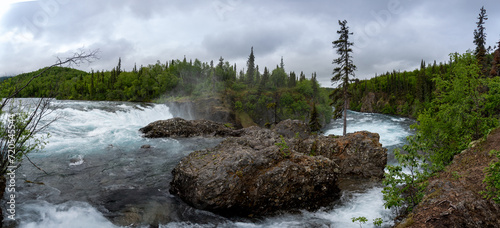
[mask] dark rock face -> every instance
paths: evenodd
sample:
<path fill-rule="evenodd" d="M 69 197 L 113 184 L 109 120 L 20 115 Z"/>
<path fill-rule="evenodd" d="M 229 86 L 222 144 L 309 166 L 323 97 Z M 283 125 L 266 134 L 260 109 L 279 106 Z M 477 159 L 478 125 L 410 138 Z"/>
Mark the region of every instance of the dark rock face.
<path fill-rule="evenodd" d="M 207 120 L 192 120 L 190 121 L 179 118 L 172 118 L 174 119 L 156 121 L 149 124 L 145 127 L 139 129 L 143 134 L 144 132 L 144 137 L 152 138 L 167 137 L 193 137 L 197 136 L 212 137 L 217 136 L 221 137 L 230 136 L 239 136 L 241 132 L 228 127 L 221 123 L 216 122 Z"/>
<path fill-rule="evenodd" d="M 376 97 L 374 93 L 373 92 L 369 92 L 366 96 L 362 98 L 362 101 L 361 112 L 366 112 L 373 113 L 374 111 L 374 107 L 376 103 Z"/>
<path fill-rule="evenodd" d="M 240 138 L 232 137 L 227 139 L 213 149 L 194 152 L 182 160 L 172 173 L 174 177 L 171 183 L 171 193 L 178 195 L 181 199 L 197 208 L 209 210 L 228 215 L 238 215 L 247 216 L 251 214 L 267 214 L 282 210 L 307 209 L 316 209 L 329 203 L 338 197 L 339 190 L 336 185 L 337 175 L 334 164 L 331 160 L 321 156 L 312 157 L 301 153 L 297 153 L 293 149 L 282 151 L 276 144 L 282 142 L 278 134 L 269 130 L 256 127 L 245 129 L 245 134 Z"/>
<path fill-rule="evenodd" d="M 386 149 L 381 147 L 378 134 L 366 132 L 356 132 L 343 137 L 310 135 L 307 125 L 299 121 L 288 120 L 279 124 L 272 130 L 255 127 L 250 127 L 237 131 L 237 137 L 228 137 L 220 144 L 214 148 L 206 150 L 193 152 L 182 160 L 172 172 L 171 193 L 177 195 L 186 202 L 197 208 L 218 212 L 223 214 L 245 216 L 249 215 L 270 214 L 283 210 L 288 211 L 299 209 L 306 209 L 311 210 L 328 205 L 339 196 L 339 190 L 336 183 L 338 178 L 354 177 L 373 178 L 382 178 L 387 159 Z"/>
<path fill-rule="evenodd" d="M 321 155 L 330 159 L 334 162 L 339 169 L 339 173 L 344 177 L 384 178 L 384 169 L 387 162 L 387 149 L 383 148 L 379 141 L 380 136 L 376 133 L 372 133 L 364 131 L 347 134 L 345 137 L 333 136 L 312 136 L 304 140 L 300 140 L 295 144 L 296 150 L 305 153 L 315 155 Z"/>
<path fill-rule="evenodd" d="M 304 138 L 309 137 L 311 131 L 308 125 L 305 123 L 299 120 L 291 120 L 290 119 L 282 121 L 276 125 L 273 129 L 276 133 L 282 135 L 286 138 L 291 138 L 295 137 L 298 132 L 298 138 Z"/>

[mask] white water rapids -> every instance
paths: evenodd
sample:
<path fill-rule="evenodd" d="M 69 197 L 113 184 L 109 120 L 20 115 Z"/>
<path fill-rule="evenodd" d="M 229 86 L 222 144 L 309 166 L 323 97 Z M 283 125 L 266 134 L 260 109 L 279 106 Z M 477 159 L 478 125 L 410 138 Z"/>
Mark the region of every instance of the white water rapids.
<path fill-rule="evenodd" d="M 147 139 L 142 137 L 138 129 L 156 120 L 168 119 L 173 117 L 167 106 L 159 104 L 146 104 L 119 102 L 54 101 L 59 107 L 51 114 L 63 117 L 46 129 L 51 135 L 44 150 L 30 155 L 30 159 L 49 174 L 43 173 L 25 161 L 17 173 L 17 205 L 16 222 L 11 222 L 5 215 L 4 224 L 22 227 L 119 227 L 116 223 L 125 214 L 133 212 L 141 217 L 143 223 L 157 222 L 163 227 L 356 227 L 360 225 L 351 222 L 352 217 L 364 216 L 370 221 L 362 227 L 371 227 L 373 218 L 382 218 L 385 226 L 390 226 L 393 214 L 390 210 L 384 209 L 380 185 L 352 183 L 359 187 L 349 191 L 344 191 L 341 199 L 330 207 L 313 212 L 304 211 L 299 214 L 288 214 L 257 219 L 226 218 L 204 211 L 191 208 L 168 192 L 172 169 L 181 159 L 192 151 L 215 146 L 222 139 L 205 139 L 201 138 L 180 140 L 168 139 Z M 409 127 L 412 121 L 405 118 L 376 114 L 349 112 L 348 127 L 349 132 L 364 130 L 380 133 L 380 142 L 391 150 L 405 143 L 405 137 L 411 134 Z M 325 134 L 341 134 L 341 121 L 336 121 L 325 127 Z M 151 145 L 151 149 L 140 149 L 145 144 Z M 137 224 L 130 223 L 123 227 L 136 227 Z M 7 198 L 5 197 L 1 203 L 5 208 Z"/>

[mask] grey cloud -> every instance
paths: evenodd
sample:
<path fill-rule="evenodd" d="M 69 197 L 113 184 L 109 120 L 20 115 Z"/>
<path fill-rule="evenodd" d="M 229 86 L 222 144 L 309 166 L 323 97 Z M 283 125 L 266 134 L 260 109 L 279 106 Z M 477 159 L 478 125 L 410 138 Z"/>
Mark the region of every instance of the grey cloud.
<path fill-rule="evenodd" d="M 315 71 L 324 86 L 330 86 L 329 80 L 333 66 L 330 62 L 337 56 L 330 43 L 337 38 L 338 20 L 347 20 L 355 39 L 354 61 L 358 68 L 357 78 L 366 78 L 395 69 L 411 70 L 419 66 L 421 58 L 427 62 L 447 60 L 449 52 L 463 52 L 474 47 L 472 36 L 480 6 L 484 4 L 489 16 L 486 27 L 488 45 L 494 45 L 500 38 L 500 14 L 495 11 L 500 5 L 497 1 L 421 1 L 399 0 L 369 1 L 342 1 L 320 0 L 316 1 L 284 0 L 271 1 L 261 0 L 252 1 L 232 0 L 190 1 L 173 0 L 169 1 L 153 0 L 138 1 L 132 0 L 87 1 L 65 0 L 43 0 L 43 1 L 18 3 L 4 16 L 0 28 L 0 69 L 4 72 L 20 73 L 37 69 L 51 63 L 58 50 L 65 50 L 70 47 L 100 48 L 102 58 L 90 66 L 82 66 L 82 70 L 99 69 L 108 70 L 115 66 L 119 56 L 129 70 L 135 62 L 145 65 L 182 57 L 197 58 L 203 61 L 217 60 L 221 55 L 229 62 L 238 64 L 238 69 L 244 68 L 252 45 L 261 70 L 265 67 L 274 68 L 284 56 L 286 71 L 304 71 L 308 77 Z M 28 42 L 6 41 L 8 33 L 24 31 L 33 30 L 35 36 Z M 390 11 L 390 3 L 399 3 L 399 12 Z M 40 5 L 40 2 L 47 4 L 57 2 L 58 6 L 49 7 Z M 38 21 L 33 20 L 34 15 L 39 16 Z"/>
<path fill-rule="evenodd" d="M 254 29 L 243 31 L 229 31 L 222 33 L 206 35 L 202 43 L 203 47 L 207 50 L 207 52 L 221 55 L 226 58 L 240 58 L 249 54 L 250 47 L 253 46 L 255 51 L 263 56 L 274 52 L 281 47 L 288 45 L 293 42 L 293 39 L 289 39 L 292 34 L 287 30 L 282 28 L 264 28 L 262 29 Z"/>

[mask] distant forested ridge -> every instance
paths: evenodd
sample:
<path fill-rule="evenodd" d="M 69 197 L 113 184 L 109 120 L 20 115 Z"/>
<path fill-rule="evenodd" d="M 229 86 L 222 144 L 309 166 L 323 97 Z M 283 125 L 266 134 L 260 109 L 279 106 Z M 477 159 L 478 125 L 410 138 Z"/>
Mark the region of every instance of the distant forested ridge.
<path fill-rule="evenodd" d="M 412 71 L 394 71 L 385 73 L 366 80 L 357 80 L 349 86 L 350 100 L 350 109 L 355 111 L 372 112 L 405 116 L 416 118 L 419 112 L 429 107 L 436 94 L 436 78 L 449 78 L 453 74 L 451 66 L 455 63 L 451 60 L 445 63 L 437 63 L 427 64 L 422 59 L 420 68 Z M 498 63 L 500 59 L 500 50 L 496 50 L 493 54 L 487 54 L 485 58 L 487 63 L 482 70 L 483 73 L 482 78 L 492 78 L 498 76 Z"/>
<path fill-rule="evenodd" d="M 238 112 L 244 112 L 256 123 L 261 125 L 274 123 L 289 118 L 309 121 L 314 105 L 322 124 L 330 122 L 332 109 L 329 105 L 328 90 L 320 87 L 314 72 L 309 78 L 303 73 L 285 72 L 283 60 L 272 70 L 266 67 L 261 71 L 256 63 L 252 48 L 247 64 L 247 70 L 238 70 L 236 64 L 230 64 L 221 57 L 218 62 L 203 63 L 199 60 L 172 60 L 139 67 L 135 66 L 131 71 L 125 71 L 121 66 L 121 59 L 118 60 L 117 66 L 110 70 L 106 70 L 86 72 L 70 68 L 55 67 L 50 69 L 40 77 L 31 82 L 17 97 L 52 97 L 63 100 L 97 100 L 145 102 L 174 100 L 181 97 L 188 97 L 192 99 L 211 96 L 220 97 L 231 101 L 231 108 Z M 44 70 L 44 68 L 34 72 L 23 74 L 7 79 L 0 84 L 0 97 L 8 96 L 17 88 L 26 84 L 31 77 Z"/>

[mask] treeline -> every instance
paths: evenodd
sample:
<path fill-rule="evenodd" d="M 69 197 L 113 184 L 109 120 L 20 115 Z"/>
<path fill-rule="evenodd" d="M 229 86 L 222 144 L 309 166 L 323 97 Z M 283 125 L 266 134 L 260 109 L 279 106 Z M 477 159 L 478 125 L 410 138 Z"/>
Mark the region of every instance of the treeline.
<path fill-rule="evenodd" d="M 452 67 L 453 61 L 450 56 L 450 61 L 446 63 L 439 63 L 426 64 L 422 59 L 420 68 L 413 71 L 394 71 L 385 73 L 366 80 L 357 80 L 349 86 L 349 91 L 351 96 L 350 104 L 350 108 L 356 111 L 373 112 L 412 117 L 416 118 L 419 112 L 429 107 L 430 103 L 436 96 L 436 78 L 448 78 L 453 74 Z M 483 78 L 498 76 L 500 72 L 497 69 L 500 62 L 500 49 L 497 49 L 494 53 L 486 54 L 487 63 L 481 71 L 488 73 L 482 74 Z"/>
<path fill-rule="evenodd" d="M 326 89 L 320 88 L 314 72 L 308 79 L 302 71 L 298 76 L 295 72 L 286 73 L 283 61 L 271 71 L 266 66 L 262 73 L 256 64 L 252 48 L 247 64 L 247 70 L 237 71 L 236 64 L 230 64 L 221 57 L 215 66 L 213 62 L 203 63 L 198 59 L 188 61 L 184 59 L 157 63 L 139 67 L 135 66 L 131 71 L 122 70 L 120 58 L 117 66 L 110 70 L 85 72 L 69 68 L 53 67 L 40 77 L 32 81 L 17 97 L 54 97 L 58 99 L 81 100 L 98 100 L 143 102 L 160 101 L 188 96 L 192 99 L 202 96 L 221 96 L 232 102 L 232 108 L 236 111 L 247 113 L 255 123 L 262 125 L 275 123 L 286 118 L 301 119 L 307 122 L 315 105 L 322 124 L 330 122 L 331 116 L 331 110 Z M 35 75 L 45 69 L 41 69 L 35 72 L 20 75 L 5 80 L 0 86 L 0 97 L 5 97 L 24 85 Z"/>
<path fill-rule="evenodd" d="M 350 109 L 357 111 L 366 111 L 405 116 L 415 117 L 418 111 L 426 107 L 434 96 L 435 85 L 434 78 L 438 75 L 449 74 L 449 64 L 435 63 L 427 65 L 422 59 L 420 68 L 413 71 L 406 71 L 402 72 L 398 71 L 389 72 L 379 75 L 367 80 L 358 80 L 351 84 L 349 89 L 351 96 Z"/>

